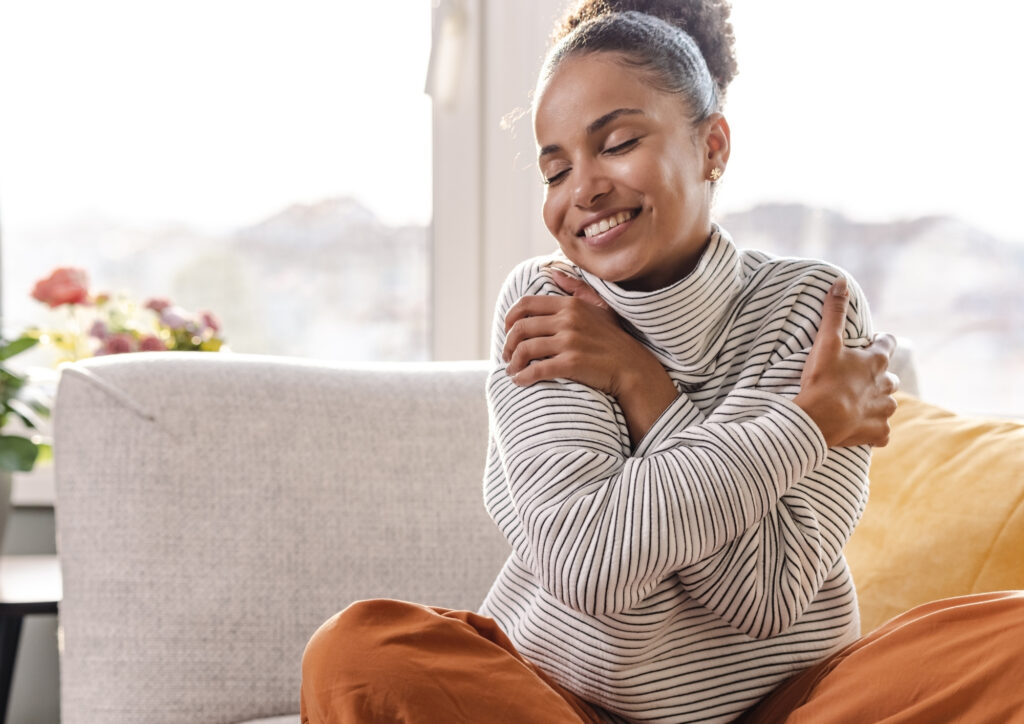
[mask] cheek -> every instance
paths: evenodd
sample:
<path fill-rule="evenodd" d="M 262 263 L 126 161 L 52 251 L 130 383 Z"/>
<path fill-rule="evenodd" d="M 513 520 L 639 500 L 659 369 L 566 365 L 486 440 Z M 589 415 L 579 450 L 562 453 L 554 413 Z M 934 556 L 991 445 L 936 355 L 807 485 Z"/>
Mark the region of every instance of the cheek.
<path fill-rule="evenodd" d="M 548 189 L 545 194 L 542 209 L 542 217 L 545 225 L 551 234 L 557 238 L 558 232 L 562 225 L 564 214 L 558 199 L 559 194 L 552 189 Z"/>

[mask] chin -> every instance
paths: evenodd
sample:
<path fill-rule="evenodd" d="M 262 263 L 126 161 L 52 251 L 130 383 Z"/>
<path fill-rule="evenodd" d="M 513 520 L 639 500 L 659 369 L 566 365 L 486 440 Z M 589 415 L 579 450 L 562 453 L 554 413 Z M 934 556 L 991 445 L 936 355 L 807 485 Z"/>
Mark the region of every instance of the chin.
<path fill-rule="evenodd" d="M 621 263 L 617 263 L 613 260 L 573 259 L 574 263 L 581 268 L 605 281 L 621 285 L 629 283 L 641 277 L 642 273 L 630 265 L 625 265 Z"/>

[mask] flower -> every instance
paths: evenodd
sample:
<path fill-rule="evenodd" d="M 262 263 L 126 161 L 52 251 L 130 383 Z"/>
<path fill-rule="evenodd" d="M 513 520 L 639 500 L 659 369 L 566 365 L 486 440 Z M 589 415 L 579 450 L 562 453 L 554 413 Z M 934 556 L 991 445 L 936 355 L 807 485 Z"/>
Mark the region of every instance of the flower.
<path fill-rule="evenodd" d="M 67 304 L 88 304 L 90 300 L 88 290 L 88 279 L 84 270 L 70 267 L 61 267 L 54 270 L 49 277 L 36 282 L 32 292 L 31 296 L 53 308 Z"/>
<path fill-rule="evenodd" d="M 105 293 L 89 297 L 86 273 L 80 269 L 58 268 L 47 278 L 38 282 L 32 296 L 54 307 L 87 303 L 91 299 L 93 304 L 86 308 L 67 306 L 69 329 L 32 331 L 36 337 L 49 343 L 61 351 L 61 361 L 72 361 L 91 356 L 153 351 L 218 351 L 224 346 L 220 323 L 212 312 L 206 311 L 196 314 L 162 297 L 148 298 L 141 307 L 123 293 Z"/>
<path fill-rule="evenodd" d="M 163 340 L 159 337 L 155 335 L 147 335 L 139 340 L 139 351 L 166 351 L 167 347 Z"/>
<path fill-rule="evenodd" d="M 97 356 L 111 354 L 118 354 L 136 351 L 136 340 L 132 335 L 126 332 L 123 332 L 115 334 L 111 334 L 104 339 L 103 344 L 97 352 Z"/>
<path fill-rule="evenodd" d="M 171 301 L 165 298 L 151 298 L 144 303 L 144 308 L 152 310 L 159 314 L 165 309 L 172 306 Z"/>
<path fill-rule="evenodd" d="M 89 331 L 89 335 L 102 341 L 106 339 L 109 335 L 109 330 L 105 321 L 101 319 L 97 319 L 93 323 Z"/>
<path fill-rule="evenodd" d="M 181 308 L 176 306 L 168 306 L 159 311 L 161 322 L 172 330 L 181 331 L 187 328 L 190 316 L 188 312 Z"/>
<path fill-rule="evenodd" d="M 210 330 L 214 333 L 220 332 L 220 324 L 218 319 L 210 311 L 204 311 L 200 313 L 200 318 L 205 328 Z"/>

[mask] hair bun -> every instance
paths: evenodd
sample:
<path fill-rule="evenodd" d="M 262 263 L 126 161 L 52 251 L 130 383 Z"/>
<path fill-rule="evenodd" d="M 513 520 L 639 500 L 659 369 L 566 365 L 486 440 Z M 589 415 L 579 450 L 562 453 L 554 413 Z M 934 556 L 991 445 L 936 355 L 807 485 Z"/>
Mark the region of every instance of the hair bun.
<path fill-rule="evenodd" d="M 710 72 L 723 96 L 726 89 L 738 72 L 734 51 L 735 38 L 730 19 L 731 7 L 728 0 L 579 0 L 572 4 L 563 17 L 556 25 L 552 37 L 556 43 L 580 24 L 609 13 L 636 11 L 657 17 L 681 29 L 690 35 L 699 47 Z"/>

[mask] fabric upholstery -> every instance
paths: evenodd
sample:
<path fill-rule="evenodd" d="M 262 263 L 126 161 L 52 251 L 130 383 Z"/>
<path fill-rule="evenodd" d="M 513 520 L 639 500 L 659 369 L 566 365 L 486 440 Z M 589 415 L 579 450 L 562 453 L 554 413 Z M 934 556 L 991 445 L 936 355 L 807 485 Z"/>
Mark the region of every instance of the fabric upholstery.
<path fill-rule="evenodd" d="M 845 551 L 857 585 L 863 632 L 868 633 L 888 619 L 920 604 L 940 598 L 1024 587 L 1024 426 L 1012 421 L 960 416 L 906 395 L 899 395 L 899 408 L 892 420 L 891 444 L 875 450 L 870 473 L 871 487 L 867 508 Z"/>
<path fill-rule="evenodd" d="M 58 541 L 64 576 L 64 599 L 59 612 L 65 642 L 61 663 L 62 717 L 65 724 L 234 722 L 298 712 L 301 654 L 309 637 L 323 621 L 358 598 L 392 597 L 452 608 L 477 608 L 506 556 L 507 546 L 483 510 L 480 491 L 486 446 L 485 366 L 481 363 L 346 366 L 234 354 L 156 353 L 92 359 L 63 369 L 55 415 Z"/>
<path fill-rule="evenodd" d="M 328 618 L 357 598 L 394 597 L 443 607 L 477 609 L 507 554 L 507 545 L 483 510 L 481 490 L 487 440 L 486 363 L 335 365 L 286 358 L 175 352 L 96 358 L 64 368 L 55 413 L 58 542 L 64 577 L 64 599 L 60 608 L 62 721 L 66 724 L 191 722 L 197 724 L 225 724 L 270 717 L 273 724 L 297 724 L 301 654 L 310 635 Z"/>

